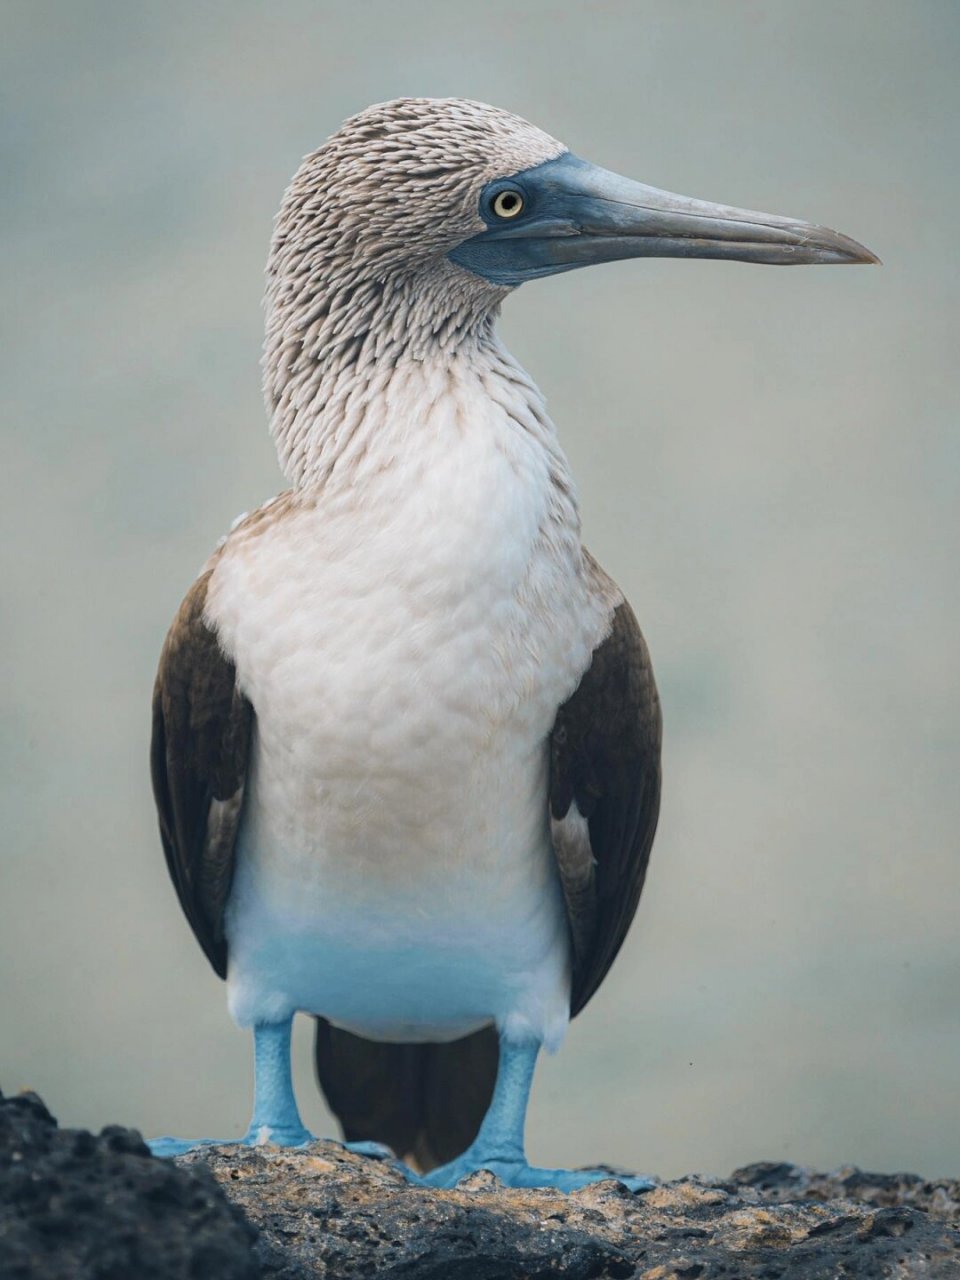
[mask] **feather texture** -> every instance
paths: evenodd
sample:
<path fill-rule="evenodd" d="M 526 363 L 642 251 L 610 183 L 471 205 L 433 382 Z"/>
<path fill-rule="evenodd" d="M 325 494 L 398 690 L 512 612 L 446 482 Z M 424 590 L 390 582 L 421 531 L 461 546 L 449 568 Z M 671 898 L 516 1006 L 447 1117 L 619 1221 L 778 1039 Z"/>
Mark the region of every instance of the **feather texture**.
<path fill-rule="evenodd" d="M 184 600 L 165 641 L 154 688 L 151 774 L 166 862 L 181 905 L 197 939 L 218 976 L 226 977 L 227 953 L 224 931 L 224 914 L 234 874 L 235 843 L 242 810 L 253 712 L 249 702 L 238 692 L 234 666 L 223 654 L 215 635 L 203 619 L 210 569 L 206 570 Z"/>
<path fill-rule="evenodd" d="M 572 1016 L 580 1012 L 600 985 L 622 944 L 637 907 L 644 882 L 659 813 L 661 721 L 659 702 L 647 649 L 633 612 L 625 601 L 616 608 L 610 633 L 595 652 L 577 690 L 559 711 L 551 738 L 550 807 L 554 846 L 565 899 L 573 947 Z"/>
<path fill-rule="evenodd" d="M 152 776 L 167 864 L 186 917 L 217 974 L 227 977 L 231 1011 L 241 1024 L 283 1020 L 298 1009 L 318 1015 L 316 1059 L 320 1081 L 349 1138 L 382 1140 L 426 1167 L 457 1155 L 471 1140 L 489 1101 L 496 1069 L 496 1032 L 556 1044 L 610 967 L 636 908 L 652 841 L 659 794 L 659 705 L 642 636 L 618 589 L 582 549 L 574 481 L 539 391 L 493 333 L 506 291 L 451 263 L 449 248 L 481 229 L 477 195 L 486 182 L 562 155 L 564 146 L 517 117 L 471 102 L 407 99 L 361 112 L 303 162 L 283 199 L 267 271 L 264 387 L 273 436 L 292 489 L 237 523 L 185 599 L 164 645 L 155 689 Z"/>

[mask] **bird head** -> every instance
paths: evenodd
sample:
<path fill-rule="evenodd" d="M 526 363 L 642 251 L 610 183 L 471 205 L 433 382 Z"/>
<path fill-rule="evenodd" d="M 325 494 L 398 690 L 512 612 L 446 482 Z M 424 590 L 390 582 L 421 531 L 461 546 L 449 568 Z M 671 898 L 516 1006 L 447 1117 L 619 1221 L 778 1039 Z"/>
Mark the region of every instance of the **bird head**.
<path fill-rule="evenodd" d="M 688 198 L 630 180 L 577 158 L 561 143 L 519 117 L 481 103 L 459 99 L 402 99 L 371 107 L 347 120 L 325 144 L 304 159 L 286 192 L 275 226 L 267 270 L 265 388 L 269 409 L 285 421 L 327 395 L 340 372 L 381 369 L 403 351 L 416 358 L 439 349 L 454 350 L 471 336 L 487 331 L 504 295 L 525 281 L 596 263 L 643 256 L 702 257 L 780 264 L 876 262 L 875 256 L 850 238 L 809 223 Z"/>
<path fill-rule="evenodd" d="M 860 244 L 829 229 L 798 220 L 693 199 L 639 183 L 582 160 L 556 140 L 519 117 L 481 103 L 459 99 L 402 99 L 370 107 L 347 121 L 321 148 L 305 158 L 286 194 L 277 224 L 269 269 L 290 283 L 291 267 L 322 282 L 324 291 L 374 286 L 384 290 L 445 271 L 446 263 L 498 290 L 511 289 L 528 280 L 600 262 L 646 256 L 723 258 L 771 264 L 870 263 L 878 260 Z"/>

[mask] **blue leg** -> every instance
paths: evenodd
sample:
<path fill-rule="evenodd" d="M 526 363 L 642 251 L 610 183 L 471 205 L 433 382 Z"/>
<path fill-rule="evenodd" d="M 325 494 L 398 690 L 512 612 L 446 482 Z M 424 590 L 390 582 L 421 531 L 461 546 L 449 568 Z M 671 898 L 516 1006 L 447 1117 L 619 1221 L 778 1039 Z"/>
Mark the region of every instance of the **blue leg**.
<path fill-rule="evenodd" d="M 649 1178 L 620 1177 L 602 1169 L 576 1170 L 552 1169 L 532 1166 L 527 1162 L 524 1143 L 525 1118 L 540 1044 L 534 1041 L 513 1043 L 501 1036 L 499 1066 L 493 1099 L 476 1138 L 472 1145 L 457 1159 L 428 1173 L 422 1180 L 428 1186 L 452 1188 L 463 1178 L 479 1169 L 489 1170 L 510 1187 L 548 1187 L 563 1191 L 571 1191 L 602 1180 L 616 1179 L 632 1190 L 648 1190 L 653 1184 Z"/>
<path fill-rule="evenodd" d="M 314 1135 L 302 1124 L 293 1089 L 290 1054 L 292 1018 L 279 1023 L 257 1025 L 254 1029 L 254 1050 L 255 1074 L 253 1114 L 245 1136 L 238 1140 L 158 1138 L 147 1143 L 155 1156 L 173 1157 L 200 1146 L 237 1144 L 255 1146 L 269 1143 L 287 1147 L 297 1147 L 314 1141 Z M 349 1149 L 376 1156 L 393 1155 L 386 1149 L 372 1143 L 349 1144 Z"/>
<path fill-rule="evenodd" d="M 292 1019 L 283 1023 L 258 1025 L 254 1029 L 254 1050 L 255 1072 L 253 1113 L 246 1133 L 241 1141 L 249 1146 L 270 1143 L 283 1146 L 299 1146 L 314 1140 L 314 1136 L 302 1124 L 293 1089 L 291 1065 Z"/>

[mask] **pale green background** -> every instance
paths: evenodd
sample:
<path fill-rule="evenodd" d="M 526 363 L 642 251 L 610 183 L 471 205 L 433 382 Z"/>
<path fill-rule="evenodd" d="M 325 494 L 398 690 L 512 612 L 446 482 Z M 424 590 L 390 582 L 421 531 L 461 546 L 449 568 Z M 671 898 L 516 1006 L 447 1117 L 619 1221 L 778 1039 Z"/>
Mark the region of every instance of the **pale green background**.
<path fill-rule="evenodd" d="M 198 567 L 233 517 L 280 487 L 259 395 L 260 292 L 271 217 L 298 158 L 365 103 L 402 94 L 469 95 L 519 111 L 602 165 L 689 194 L 825 222 L 864 241 L 884 258 L 884 268 L 783 270 L 717 263 L 634 261 L 534 284 L 506 306 L 505 336 L 545 389 L 579 480 L 588 542 L 632 598 L 653 650 L 666 712 L 665 801 L 651 873 L 637 925 L 611 978 L 536 1083 L 529 1147 L 537 1161 L 575 1163 L 601 1158 L 669 1175 L 767 1158 L 960 1174 L 958 547 L 958 242 L 960 238 L 960 7 L 952 0 L 701 0 L 624 3 L 31 3 L 2 9 L 2 593 L 3 699 L 0 1079 L 6 1090 L 35 1086 L 66 1124 L 134 1123 L 148 1132 L 239 1134 L 249 1109 L 248 1045 L 179 913 L 162 863 L 146 773 L 151 678 L 166 625 Z M 329 1130 L 311 1082 L 305 1024 L 297 1043 L 300 1093 L 309 1122 Z"/>

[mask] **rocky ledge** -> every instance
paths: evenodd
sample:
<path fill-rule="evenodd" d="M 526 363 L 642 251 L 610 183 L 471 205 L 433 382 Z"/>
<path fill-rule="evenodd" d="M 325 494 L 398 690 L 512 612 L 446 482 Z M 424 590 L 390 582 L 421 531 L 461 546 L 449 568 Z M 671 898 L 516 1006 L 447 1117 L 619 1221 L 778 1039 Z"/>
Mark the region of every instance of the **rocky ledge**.
<path fill-rule="evenodd" d="M 506 1189 L 487 1173 L 476 1174 L 453 1191 L 435 1192 L 409 1186 L 389 1164 L 370 1162 L 323 1141 L 301 1151 L 231 1147 L 189 1154 L 172 1163 L 153 1159 L 135 1132 L 110 1126 L 98 1136 L 59 1128 L 37 1097 L 23 1095 L 0 1103 L 0 1275 L 5 1280 L 241 1280 L 258 1276 L 289 1280 L 395 1277 L 399 1280 L 583 1280 L 607 1277 L 642 1280 L 824 1280 L 844 1277 L 960 1280 L 960 1182 L 927 1182 L 911 1175 L 871 1175 L 852 1168 L 825 1175 L 782 1164 L 753 1164 L 724 1179 L 684 1178 L 634 1195 L 612 1180 L 571 1195 Z"/>

